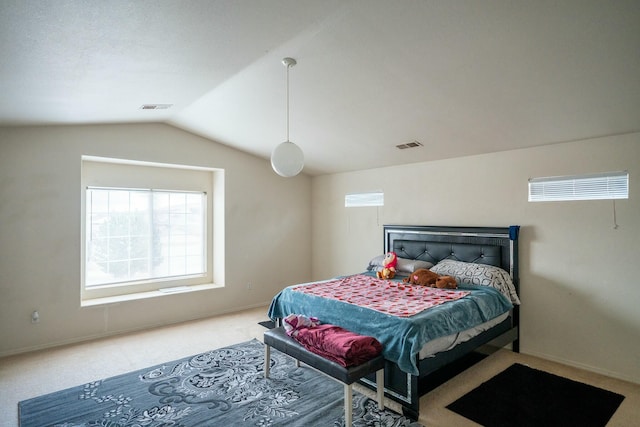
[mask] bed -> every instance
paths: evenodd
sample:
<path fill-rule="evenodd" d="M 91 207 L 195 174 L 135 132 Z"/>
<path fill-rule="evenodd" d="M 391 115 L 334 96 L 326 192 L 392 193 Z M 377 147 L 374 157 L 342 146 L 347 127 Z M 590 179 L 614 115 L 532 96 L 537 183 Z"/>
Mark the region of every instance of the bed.
<path fill-rule="evenodd" d="M 518 226 L 502 227 L 457 227 L 384 225 L 383 230 L 383 253 L 394 251 L 403 264 L 393 281 L 382 281 L 375 278 L 375 264 L 372 259 L 367 270 L 359 274 L 329 279 L 325 281 L 289 286 L 275 296 L 269 309 L 269 317 L 276 322 L 292 313 L 318 317 L 321 322 L 334 324 L 360 334 L 374 336 L 383 344 L 386 362 L 385 371 L 385 395 L 402 405 L 404 414 L 417 420 L 419 413 L 419 399 L 428 389 L 429 378 L 481 347 L 491 346 L 496 349 L 511 343 L 514 352 L 519 352 L 519 333 Z M 421 287 L 409 287 L 402 283 L 402 278 L 414 268 L 433 265 L 432 270 L 442 274 L 451 274 L 459 281 L 459 288 L 454 291 L 425 289 Z M 393 292 L 400 295 L 398 303 L 390 303 L 391 298 L 385 292 Z M 364 385 L 374 388 L 375 378 L 364 378 Z M 369 292 L 369 298 L 356 298 L 364 292 Z M 341 292 L 346 290 L 352 293 L 345 298 Z M 425 310 L 420 304 L 434 304 Z M 435 292 L 422 295 L 418 292 Z"/>

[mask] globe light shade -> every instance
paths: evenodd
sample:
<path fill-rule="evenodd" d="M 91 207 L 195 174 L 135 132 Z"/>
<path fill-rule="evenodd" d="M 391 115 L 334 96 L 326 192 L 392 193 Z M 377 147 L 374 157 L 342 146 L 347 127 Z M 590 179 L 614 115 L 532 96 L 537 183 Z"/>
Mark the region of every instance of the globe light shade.
<path fill-rule="evenodd" d="M 275 147 L 271 156 L 271 164 L 274 171 L 279 175 L 283 177 L 292 177 L 298 174 L 302 171 L 304 164 L 304 155 L 301 149 L 295 144 L 289 141 L 286 141 Z"/>

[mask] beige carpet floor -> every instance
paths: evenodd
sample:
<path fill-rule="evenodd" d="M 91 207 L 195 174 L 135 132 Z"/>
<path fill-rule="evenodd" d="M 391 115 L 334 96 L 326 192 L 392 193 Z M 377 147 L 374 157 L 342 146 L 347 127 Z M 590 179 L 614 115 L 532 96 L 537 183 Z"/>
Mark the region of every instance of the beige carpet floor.
<path fill-rule="evenodd" d="M 266 319 L 267 306 L 250 310 L 139 332 L 24 354 L 7 357 L 0 359 L 0 427 L 18 427 L 17 405 L 19 401 L 92 381 L 151 366 L 224 346 L 257 338 L 261 340 L 264 328 L 256 323 Z M 626 397 L 608 425 L 613 426 L 640 426 L 640 385 L 618 380 L 533 357 L 501 350 L 422 397 L 420 407 L 420 422 L 426 426 L 475 426 L 478 425 L 446 409 L 447 405 L 512 364 L 517 362 L 622 394 Z"/>

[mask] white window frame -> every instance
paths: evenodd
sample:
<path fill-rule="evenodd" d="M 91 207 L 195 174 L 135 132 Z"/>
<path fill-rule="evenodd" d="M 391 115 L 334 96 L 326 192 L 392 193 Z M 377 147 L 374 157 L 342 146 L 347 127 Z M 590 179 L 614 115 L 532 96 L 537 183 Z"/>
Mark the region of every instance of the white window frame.
<path fill-rule="evenodd" d="M 137 161 L 89 156 L 82 156 L 81 203 L 82 212 L 81 229 L 81 306 L 87 306 L 166 295 L 177 292 L 183 292 L 224 286 L 224 170 L 184 165 Z M 182 192 L 202 192 L 207 193 L 205 235 L 206 270 L 205 274 L 145 280 L 104 285 L 85 286 L 86 266 L 87 225 L 86 190 L 90 187 L 125 188 L 160 188 L 164 190 Z"/>
<path fill-rule="evenodd" d="M 528 202 L 592 200 L 628 199 L 628 180 L 629 176 L 627 171 L 616 171 L 603 173 L 535 178 L 529 179 Z"/>

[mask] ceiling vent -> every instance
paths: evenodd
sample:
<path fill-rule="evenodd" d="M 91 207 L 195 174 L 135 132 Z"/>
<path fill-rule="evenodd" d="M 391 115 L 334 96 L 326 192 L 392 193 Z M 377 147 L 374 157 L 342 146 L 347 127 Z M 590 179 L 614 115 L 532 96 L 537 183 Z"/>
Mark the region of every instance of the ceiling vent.
<path fill-rule="evenodd" d="M 403 150 L 403 149 L 414 148 L 423 146 L 423 144 L 417 141 L 413 141 L 405 144 L 396 145 L 396 148 Z"/>
<path fill-rule="evenodd" d="M 162 110 L 167 109 L 173 106 L 173 104 L 143 104 L 140 108 L 140 109 L 145 110 Z"/>

